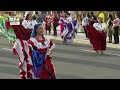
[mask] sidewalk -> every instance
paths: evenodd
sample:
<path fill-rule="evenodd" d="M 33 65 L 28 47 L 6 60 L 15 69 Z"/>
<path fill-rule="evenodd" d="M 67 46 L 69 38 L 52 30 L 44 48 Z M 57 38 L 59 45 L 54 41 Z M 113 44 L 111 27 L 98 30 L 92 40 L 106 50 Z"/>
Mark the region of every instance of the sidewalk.
<path fill-rule="evenodd" d="M 89 45 L 90 45 L 90 44 L 89 40 L 85 40 L 85 34 L 83 33 L 79 33 L 76 35 L 76 39 L 75 37 L 73 44 L 74 42 L 77 43 L 84 44 Z M 58 36 L 56 37 L 55 37 L 51 35 L 45 35 L 46 37 L 52 39 L 56 40 L 60 40 L 61 42 L 61 36 L 60 38 L 59 34 L 59 29 L 57 33 L 58 33 Z M 107 43 L 107 47 L 120 49 L 120 44 L 117 44 Z M 2 31 L 0 29 L 0 35 L 2 35 Z M 107 40 L 108 42 L 108 37 Z M 51 33 L 53 33 L 52 31 Z"/>
<path fill-rule="evenodd" d="M 90 45 L 90 41 L 89 40 L 85 40 L 85 34 L 83 33 L 77 33 L 76 38 L 75 37 L 73 44 L 74 42 L 77 43 Z M 117 44 L 107 43 L 107 47 L 120 49 L 120 44 Z M 58 36 L 56 37 L 55 37 L 51 35 L 45 35 L 46 37 L 52 39 L 56 40 L 60 40 L 61 42 L 61 37 L 59 35 L 59 30 L 58 32 Z M 107 40 L 108 42 L 108 37 Z"/>

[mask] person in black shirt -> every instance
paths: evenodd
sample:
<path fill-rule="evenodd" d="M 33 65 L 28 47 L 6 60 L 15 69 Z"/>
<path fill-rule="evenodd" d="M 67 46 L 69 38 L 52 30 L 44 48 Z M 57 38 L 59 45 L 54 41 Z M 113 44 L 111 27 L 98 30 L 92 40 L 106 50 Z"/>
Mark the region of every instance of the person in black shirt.
<path fill-rule="evenodd" d="M 108 14 L 108 18 L 109 18 L 107 22 L 108 25 L 107 30 L 108 28 L 108 36 L 109 40 L 108 43 L 112 43 L 112 28 L 113 22 L 112 24 L 113 20 L 112 14 Z"/>
<path fill-rule="evenodd" d="M 92 25 L 93 27 L 93 25 L 97 20 L 97 18 L 94 14 L 94 12 L 90 12 L 91 20 L 90 21 L 90 25 Z"/>

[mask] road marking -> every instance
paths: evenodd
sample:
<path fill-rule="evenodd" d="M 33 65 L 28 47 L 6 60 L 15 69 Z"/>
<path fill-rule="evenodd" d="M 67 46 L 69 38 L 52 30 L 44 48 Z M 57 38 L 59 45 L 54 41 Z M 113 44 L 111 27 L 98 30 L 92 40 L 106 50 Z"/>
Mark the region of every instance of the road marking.
<path fill-rule="evenodd" d="M 115 54 L 104 52 L 104 54 L 115 56 L 120 56 L 119 54 Z M 88 52 L 96 52 L 91 50 L 80 49 L 80 50 Z"/>
<path fill-rule="evenodd" d="M 104 52 L 104 54 L 115 56 L 119 56 L 120 58 L 120 55 L 119 54 L 115 54 Z M 95 52 L 95 51 L 83 49 L 79 49 L 86 52 Z M 2 49 L 10 51 L 12 51 L 12 49 L 2 48 Z"/>
<path fill-rule="evenodd" d="M 2 48 L 2 49 L 10 51 L 12 51 L 12 49 Z"/>

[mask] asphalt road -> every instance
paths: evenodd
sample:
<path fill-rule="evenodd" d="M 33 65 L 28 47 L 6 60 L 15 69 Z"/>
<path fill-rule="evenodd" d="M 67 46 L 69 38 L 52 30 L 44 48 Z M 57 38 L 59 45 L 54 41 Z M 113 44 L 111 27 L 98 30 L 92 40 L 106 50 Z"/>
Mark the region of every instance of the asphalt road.
<path fill-rule="evenodd" d="M 61 41 L 53 40 L 53 41 L 56 45 L 56 47 L 53 54 L 53 62 L 55 67 L 56 75 L 57 79 L 120 79 L 120 49 L 117 49 L 107 48 L 105 54 L 99 54 L 95 53 L 92 49 L 92 46 L 90 45 L 79 44 L 75 43 L 67 45 L 63 45 Z M 19 72 L 18 63 L 18 59 L 11 51 L 12 45 L 9 44 L 7 39 L 2 36 L 0 36 L 0 79 L 19 79 Z"/>

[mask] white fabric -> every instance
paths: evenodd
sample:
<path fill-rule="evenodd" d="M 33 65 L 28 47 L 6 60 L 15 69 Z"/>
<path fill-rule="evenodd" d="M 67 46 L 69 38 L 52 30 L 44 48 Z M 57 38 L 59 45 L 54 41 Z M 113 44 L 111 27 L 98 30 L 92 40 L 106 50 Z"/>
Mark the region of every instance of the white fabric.
<path fill-rule="evenodd" d="M 30 11 L 26 11 L 24 16 L 26 17 L 29 12 L 30 14 Z"/>
<path fill-rule="evenodd" d="M 100 23 L 102 24 L 97 23 L 94 23 L 93 26 L 96 30 L 101 31 L 105 30 L 107 26 L 105 23 Z"/>
<path fill-rule="evenodd" d="M 72 22 L 72 17 L 70 15 L 67 19 L 68 23 L 71 22 Z"/>
<path fill-rule="evenodd" d="M 22 25 L 27 29 L 33 29 L 35 24 L 37 24 L 37 21 L 35 20 L 30 21 L 26 20 L 23 20 Z"/>
<path fill-rule="evenodd" d="M 32 62 L 31 57 L 28 57 L 26 61 L 25 58 L 23 57 L 25 57 L 23 52 L 23 48 L 19 39 L 17 39 L 13 47 L 13 49 L 15 49 L 17 53 L 17 55 L 19 59 L 19 64 L 20 72 L 25 71 L 26 72 L 25 76 L 27 80 L 28 79 L 27 76 L 27 72 L 32 73 L 30 74 L 34 74 L 32 72 L 32 70 L 29 70 L 28 72 L 27 68 L 27 64 L 33 65 Z M 29 51 L 27 41 L 23 40 L 22 42 L 23 42 L 24 49 L 27 54 L 28 55 L 29 55 Z"/>
<path fill-rule="evenodd" d="M 67 20 L 62 17 L 61 17 L 58 23 L 63 23 L 67 23 Z M 62 22 L 62 21 L 63 21 L 64 22 Z"/>
<path fill-rule="evenodd" d="M 28 42 L 24 40 L 22 40 L 23 44 L 23 47 L 20 40 L 18 39 L 17 39 L 13 47 L 13 49 L 15 49 L 17 53 L 17 55 L 19 59 L 19 64 L 20 72 L 24 72 L 22 71 L 26 72 L 25 76 L 27 80 L 28 79 L 27 74 L 27 72 L 31 73 L 32 74 L 32 78 L 35 79 L 36 79 L 34 76 L 33 72 L 32 71 L 32 67 L 28 72 L 27 68 L 27 66 L 28 64 L 32 66 L 33 65 L 32 61 L 32 57 L 31 59 L 29 52 L 30 52 L 29 46 L 33 51 L 32 45 L 31 47 L 31 44 L 28 44 Z M 49 55 L 51 50 L 54 48 L 55 48 L 55 44 L 53 43 L 54 44 L 50 47 L 50 43 L 50 40 L 45 38 L 45 43 L 44 41 L 45 45 L 44 46 L 34 38 L 30 38 L 30 39 L 34 44 L 34 45 L 38 47 L 36 48 L 47 48 L 45 47 L 49 48 L 49 46 L 50 48 L 50 50 L 48 50 L 47 55 Z M 25 51 L 28 56 L 26 59 L 28 60 L 25 60 L 25 57 L 23 51 L 24 53 L 24 49 Z"/>
<path fill-rule="evenodd" d="M 82 22 L 82 26 L 85 26 L 89 24 L 89 21 L 88 17 L 84 17 L 86 18 L 83 18 Z"/>
<path fill-rule="evenodd" d="M 35 44 L 33 45 L 37 46 L 37 49 L 43 48 L 41 49 L 48 48 L 50 49 L 48 50 L 51 50 L 55 48 L 55 44 L 53 42 L 53 46 L 52 44 L 51 48 L 49 48 L 50 46 L 50 39 L 46 39 L 45 37 L 45 41 L 44 44 L 46 45 L 44 45 L 36 40 L 35 38 L 30 38 L 30 40 Z M 49 52 L 46 54 L 49 55 Z M 32 50 L 32 47 L 31 48 Z"/>

